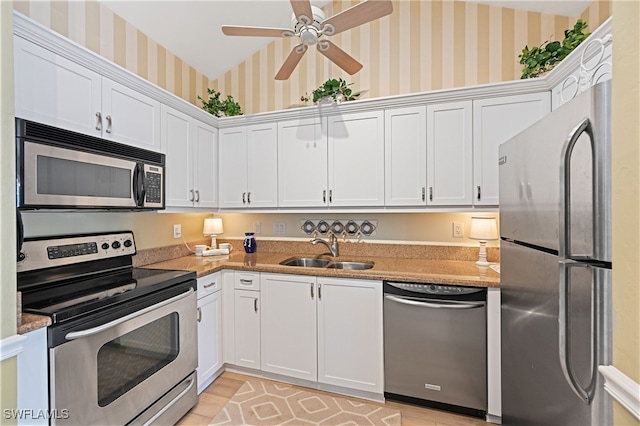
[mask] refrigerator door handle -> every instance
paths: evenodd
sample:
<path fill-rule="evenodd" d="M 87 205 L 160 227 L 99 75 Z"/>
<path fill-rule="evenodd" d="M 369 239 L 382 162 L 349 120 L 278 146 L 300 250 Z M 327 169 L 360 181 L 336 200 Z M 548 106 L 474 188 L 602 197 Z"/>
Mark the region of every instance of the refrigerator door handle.
<path fill-rule="evenodd" d="M 570 321 L 571 313 L 571 307 L 569 303 L 571 287 L 571 280 L 570 269 L 574 267 L 583 267 L 592 268 L 591 265 L 568 260 L 559 261 L 560 269 L 559 292 L 559 357 L 563 374 L 574 393 L 587 405 L 591 403 L 595 394 L 597 380 L 599 332 L 597 317 L 600 310 L 598 306 L 601 302 L 598 292 L 599 284 L 597 271 L 594 270 L 595 281 L 592 287 L 591 342 L 591 369 L 589 383 L 586 389 L 582 387 L 574 372 L 571 360 L 572 349 L 570 341 L 571 327 Z"/>
<path fill-rule="evenodd" d="M 593 176 L 595 176 L 596 152 L 594 148 L 594 137 L 591 122 L 589 118 L 585 118 L 569 133 L 562 150 L 560 166 L 559 211 L 559 256 L 562 258 L 572 258 L 571 246 L 571 184 L 571 158 L 575 145 L 582 134 L 585 133 L 590 137 L 590 146 L 592 154 L 592 166 Z M 595 216 L 597 210 L 595 192 L 592 201 L 592 211 Z M 594 216 L 592 225 L 595 230 L 596 224 Z M 595 240 L 592 245 L 595 247 Z"/>

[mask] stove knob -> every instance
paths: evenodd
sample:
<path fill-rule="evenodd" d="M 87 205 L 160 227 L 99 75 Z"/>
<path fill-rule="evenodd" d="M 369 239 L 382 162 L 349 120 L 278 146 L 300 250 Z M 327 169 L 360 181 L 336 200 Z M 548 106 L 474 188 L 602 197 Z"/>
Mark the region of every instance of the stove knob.
<path fill-rule="evenodd" d="M 121 245 L 119 241 L 114 241 L 111 246 L 112 246 L 113 249 L 117 249 L 120 248 Z"/>
<path fill-rule="evenodd" d="M 133 243 L 132 242 L 132 241 L 128 239 L 124 241 L 123 245 L 128 248 L 129 247 L 131 247 Z"/>
<path fill-rule="evenodd" d="M 106 242 L 102 244 L 101 247 L 104 250 L 106 250 L 111 246 Z"/>

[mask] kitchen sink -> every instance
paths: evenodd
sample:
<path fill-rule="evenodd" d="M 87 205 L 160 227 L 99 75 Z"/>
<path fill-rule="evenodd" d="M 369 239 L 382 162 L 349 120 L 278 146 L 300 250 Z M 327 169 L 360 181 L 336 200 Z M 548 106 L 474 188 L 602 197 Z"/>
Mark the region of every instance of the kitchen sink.
<path fill-rule="evenodd" d="M 327 268 L 339 269 L 356 270 L 364 270 L 373 268 L 374 264 L 373 262 L 363 262 L 341 261 L 339 262 L 330 262 Z"/>
<path fill-rule="evenodd" d="M 336 261 L 334 262 L 326 259 L 302 257 L 293 257 L 280 262 L 280 264 L 285 266 L 304 267 L 327 268 L 336 269 L 359 270 L 363 270 L 370 269 L 374 266 L 373 262 Z"/>
<path fill-rule="evenodd" d="M 313 267 L 322 268 L 326 267 L 331 263 L 329 260 L 317 258 L 296 257 L 285 260 L 279 264 L 287 266 L 308 267 Z"/>

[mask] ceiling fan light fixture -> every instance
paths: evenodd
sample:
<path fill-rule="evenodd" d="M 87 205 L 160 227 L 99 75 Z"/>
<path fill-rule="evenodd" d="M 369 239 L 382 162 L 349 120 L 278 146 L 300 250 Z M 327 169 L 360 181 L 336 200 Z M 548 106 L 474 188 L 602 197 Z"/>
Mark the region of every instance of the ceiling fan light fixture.
<path fill-rule="evenodd" d="M 304 45 L 309 46 L 316 44 L 318 41 L 318 32 L 313 27 L 309 27 L 304 30 L 299 35 L 301 40 Z"/>

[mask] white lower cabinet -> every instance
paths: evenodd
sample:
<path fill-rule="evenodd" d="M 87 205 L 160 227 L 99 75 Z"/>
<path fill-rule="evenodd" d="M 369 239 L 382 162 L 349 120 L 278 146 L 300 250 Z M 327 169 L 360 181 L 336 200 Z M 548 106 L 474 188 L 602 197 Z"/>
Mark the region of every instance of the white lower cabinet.
<path fill-rule="evenodd" d="M 223 352 L 222 339 L 222 295 L 220 277 L 219 272 L 198 279 L 198 291 L 197 310 L 198 356 L 197 379 L 198 393 L 202 392 L 217 376 L 223 366 L 222 357 Z"/>
<path fill-rule="evenodd" d="M 378 281 L 272 274 L 261 274 L 262 320 L 261 368 L 265 371 L 342 387 L 379 394 L 383 394 L 382 284 Z"/>
<path fill-rule="evenodd" d="M 30 410 L 35 413 L 42 412 L 47 412 L 49 406 L 48 381 L 49 377 L 47 356 L 48 352 L 47 347 L 47 328 L 41 328 L 22 335 L 26 338 L 23 344 L 23 351 L 17 356 L 17 408 L 21 410 Z M 18 418 L 17 425 L 38 425 L 43 423 L 43 419 L 35 417 L 23 416 Z"/>
<path fill-rule="evenodd" d="M 261 333 L 260 290 L 259 286 L 252 286 L 255 290 L 248 290 L 242 289 L 250 279 L 253 285 L 253 282 L 260 279 L 260 273 L 243 273 L 236 271 L 234 275 L 234 341 L 235 355 L 234 365 L 256 369 L 260 369 L 261 363 Z"/>
<path fill-rule="evenodd" d="M 318 277 L 317 281 L 318 289 L 318 382 L 381 394 L 383 393 L 383 360 L 382 285 L 380 281 Z"/>

